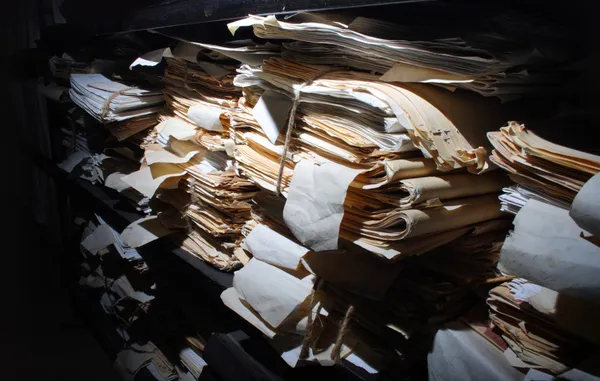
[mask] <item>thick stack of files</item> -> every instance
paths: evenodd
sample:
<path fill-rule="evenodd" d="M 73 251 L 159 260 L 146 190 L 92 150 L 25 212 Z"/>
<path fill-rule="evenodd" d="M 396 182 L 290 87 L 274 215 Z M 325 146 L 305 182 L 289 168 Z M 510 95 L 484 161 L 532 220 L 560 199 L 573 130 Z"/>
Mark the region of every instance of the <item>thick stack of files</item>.
<path fill-rule="evenodd" d="M 230 139 L 229 115 L 235 112 L 241 89 L 232 85 L 235 69 L 239 63 L 201 47 L 188 43 L 180 43 L 167 58 L 165 99 L 168 113 L 160 116 L 161 121 L 155 130 L 158 144 L 146 146 L 145 167 L 124 180 L 148 197 L 153 197 L 158 189 L 171 188 L 178 183 L 179 191 L 170 193 L 173 197 L 166 202 L 179 211 L 188 221 L 187 233 L 176 234 L 175 238 L 178 244 L 191 254 L 200 258 L 222 270 L 232 270 L 240 266 L 240 262 L 235 256 L 234 250 L 239 244 L 243 224 L 250 218 L 250 200 L 256 192 L 256 186 L 250 181 L 237 175 L 228 156 L 232 144 L 226 144 Z"/>
<path fill-rule="evenodd" d="M 359 17 L 351 21 L 341 16 L 321 14 L 301 14 L 281 21 L 272 16 L 252 16 L 229 25 L 232 32 L 243 26 L 252 26 L 255 34 L 260 38 L 291 40 L 283 43 L 282 57 L 304 64 L 342 66 L 377 74 L 382 80 L 390 82 L 425 82 L 449 89 L 464 88 L 486 96 L 495 96 L 508 100 L 528 94 L 561 89 L 560 75 L 556 72 L 547 73 L 548 62 L 560 62 L 568 58 L 568 49 L 563 49 L 563 57 L 541 55 L 535 45 L 544 40 L 558 44 L 560 39 L 552 33 L 536 30 L 529 33 L 523 28 L 514 28 L 516 21 L 511 19 L 515 15 L 488 21 L 501 28 L 491 33 L 484 21 L 485 17 L 477 17 L 478 22 L 471 22 L 468 26 L 458 21 L 459 27 L 449 29 L 446 24 L 441 30 L 436 30 L 435 17 L 428 19 L 433 23 L 428 27 L 409 28 L 379 20 Z M 534 20 L 522 21 L 526 25 Z M 536 34 L 537 39 L 530 38 L 532 34 Z M 431 38 L 439 32 L 439 38 Z"/>
<path fill-rule="evenodd" d="M 472 150 L 473 156 L 463 155 L 465 160 L 454 160 L 460 156 L 444 151 L 450 161 L 443 161 L 442 155 L 431 159 L 420 157 L 413 144 L 419 145 L 419 138 L 405 126 L 409 121 L 403 113 L 394 113 L 394 104 L 378 92 L 369 93 L 361 91 L 369 86 L 384 86 L 391 90 L 402 88 L 365 78 L 366 74 L 344 71 L 326 74 L 303 88 L 296 114 L 296 126 L 291 134 L 290 147 L 282 174 L 281 193 L 287 195 L 299 162 L 331 163 L 331 176 L 346 176 L 351 179 L 345 199 L 340 236 L 388 259 L 422 253 L 466 234 L 476 224 L 502 217 L 498 203 L 493 195 L 511 182 L 499 171 L 476 176 L 460 171 L 444 174 L 443 170 L 467 168 L 477 172 L 487 167 L 484 148 Z M 312 66 L 304 66 L 277 58 L 270 58 L 259 68 L 242 67 L 235 83 L 244 87 L 244 96 L 240 101 L 240 111 L 230 117 L 234 132 L 236 164 L 239 172 L 264 189 L 275 191 L 283 145 L 283 133 L 264 131 L 259 121 L 267 115 L 276 121 L 282 112 L 285 122 L 291 101 L 286 95 L 323 69 Z M 420 86 L 427 91 L 445 91 Z M 486 140 L 482 130 L 477 138 Z M 457 141 L 463 139 L 456 129 Z M 440 153 L 441 146 L 430 152 Z M 432 126 L 440 120 L 431 119 Z M 261 111 L 264 103 L 267 111 Z"/>
<path fill-rule="evenodd" d="M 479 173 L 490 168 L 487 159 L 490 145 L 485 135 L 490 129 L 480 121 L 504 123 L 506 119 L 505 110 L 497 101 L 466 93 L 454 93 L 425 84 L 394 84 L 379 81 L 377 77 L 370 74 L 342 69 L 331 72 L 331 67 L 300 64 L 279 58 L 271 58 L 265 61 L 260 69 L 243 66 L 235 82 L 239 87 L 258 86 L 271 91 L 267 95 L 273 97 L 272 90 L 281 93 L 276 99 L 283 103 L 276 112 L 285 114 L 285 93 L 290 99 L 286 102 L 290 108 L 294 92 L 302 92 L 296 116 L 299 120 L 298 126 L 307 131 L 298 130 L 298 138 L 302 145 L 317 146 L 323 155 L 332 154 L 344 155 L 354 162 L 368 163 L 384 156 L 406 156 L 406 152 L 420 149 L 425 156 L 433 158 L 438 169 L 446 171 L 466 167 L 470 172 Z M 335 152 L 332 146 L 340 140 L 356 148 L 349 152 Z M 370 160 L 352 160 L 352 155 L 371 156 Z M 329 126 L 325 134 L 313 131 L 324 124 Z M 356 152 L 366 143 L 365 152 Z M 266 109 L 273 109 L 274 105 L 267 103 Z M 275 120 L 282 118 L 273 116 Z"/>
<path fill-rule="evenodd" d="M 492 323 L 513 353 L 511 365 L 523 368 L 537 368 L 551 374 L 557 375 L 577 366 L 596 351 L 600 336 L 598 328 L 595 322 L 600 311 L 596 305 L 549 290 L 519 278 L 503 284 L 491 290 L 487 302 Z"/>
<path fill-rule="evenodd" d="M 173 52 L 174 57 L 166 57 L 165 79 L 166 83 L 165 96 L 167 108 L 177 119 L 172 121 L 165 117 L 168 124 L 162 134 L 166 139 L 171 136 L 169 130 L 178 129 L 174 136 L 191 140 L 211 150 L 225 151 L 225 141 L 228 137 L 227 130 L 229 116 L 237 106 L 237 102 L 241 91 L 232 84 L 238 62 L 232 60 L 216 61 L 211 58 L 210 51 L 188 43 L 182 42 Z M 182 131 L 188 131 L 185 136 Z M 176 124 L 176 128 L 169 125 Z M 200 61 L 196 58 L 200 55 Z"/>
<path fill-rule="evenodd" d="M 488 137 L 494 148 L 491 158 L 492 162 L 508 172 L 512 180 L 517 183 L 520 187 L 510 189 L 503 197 L 502 201 L 508 211 L 516 212 L 524 204 L 523 199 L 536 198 L 560 206 L 569 207 L 575 196 L 587 180 L 600 171 L 600 156 L 559 145 L 544 139 L 529 129 L 523 124 L 512 121 L 498 131 L 488 133 Z"/>

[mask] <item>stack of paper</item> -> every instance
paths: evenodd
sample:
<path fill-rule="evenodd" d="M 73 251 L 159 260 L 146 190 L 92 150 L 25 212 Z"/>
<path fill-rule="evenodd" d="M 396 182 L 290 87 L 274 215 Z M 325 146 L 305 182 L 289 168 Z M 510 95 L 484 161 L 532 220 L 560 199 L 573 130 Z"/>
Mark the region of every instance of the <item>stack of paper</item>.
<path fill-rule="evenodd" d="M 379 20 L 358 17 L 346 26 L 335 15 L 301 14 L 279 22 L 274 16 L 252 16 L 228 25 L 232 32 L 243 26 L 252 26 L 255 34 L 260 38 L 294 40 L 283 44 L 282 57 L 305 64 L 342 66 L 374 73 L 384 81 L 393 82 L 428 82 L 450 89 L 461 87 L 477 92 L 485 96 L 497 96 L 503 99 L 512 99 L 527 93 L 540 93 L 560 83 L 556 76 L 533 72 L 526 69 L 543 67 L 533 62 L 529 63 L 530 58 L 537 57 L 538 63 L 545 59 L 530 46 L 526 46 L 523 41 L 515 37 L 510 25 L 505 25 L 505 34 L 471 30 L 466 25 L 449 32 L 458 34 L 432 40 L 428 38 L 436 26 L 421 30 L 421 36 L 406 28 Z"/>
<path fill-rule="evenodd" d="M 468 93 L 453 93 L 424 84 L 394 84 L 382 82 L 370 74 L 342 69 L 329 73 L 330 67 L 304 65 L 291 61 L 278 58 L 269 58 L 260 69 L 243 66 L 234 83 L 242 87 L 257 86 L 267 90 L 259 102 L 262 106 L 252 112 L 257 120 L 271 120 L 270 124 L 259 123 L 272 143 L 284 126 L 287 114 L 284 108 L 290 109 L 294 92 L 301 92 L 300 101 L 296 115 L 299 120 L 295 131 L 299 144 L 317 147 L 320 155 L 343 155 L 354 163 L 367 163 L 387 155 L 406 157 L 406 152 L 414 150 L 413 145 L 422 151 L 425 156 L 433 158 L 439 170 L 450 170 L 464 167 L 477 174 L 490 168 L 487 160 L 489 144 L 485 134 L 491 129 L 480 121 L 504 123 L 506 116 L 499 102 Z M 358 149 L 364 148 L 362 155 L 372 159 L 352 160 L 351 152 L 335 151 L 336 142 L 343 142 L 353 147 L 355 157 Z M 328 130 L 318 133 L 323 124 L 328 124 Z M 302 86 L 314 77 L 316 78 L 309 86 Z M 271 115 L 264 116 L 265 108 Z"/>
<path fill-rule="evenodd" d="M 552 374 L 560 374 L 576 366 L 593 353 L 593 344 L 598 344 L 600 338 L 598 328 L 594 323 L 599 313 L 597 306 L 563 295 L 531 283 L 523 279 L 516 279 L 508 283 L 505 283 L 491 290 L 487 302 L 490 309 L 490 317 L 494 326 L 501 331 L 501 335 L 513 353 L 512 365 L 523 368 L 537 368 Z"/>
<path fill-rule="evenodd" d="M 239 172 L 265 189 L 275 192 L 283 146 L 285 125 L 292 102 L 291 93 L 301 91 L 290 146 L 281 178 L 281 191 L 287 198 L 285 221 L 300 241 L 316 250 L 335 249 L 338 235 L 388 259 L 425 252 L 466 234 L 472 226 L 502 216 L 495 194 L 511 182 L 498 171 L 478 176 L 463 172 L 443 174 L 446 170 L 466 168 L 477 172 L 487 168 L 484 148 L 471 149 L 472 155 L 466 154 L 469 150 L 455 145 L 456 153 L 450 153 L 446 145 L 467 141 L 454 127 L 455 138 L 442 139 L 429 135 L 441 145 L 423 153 L 434 154 L 434 159 L 421 158 L 412 143 L 422 147 L 422 140 L 407 127 L 419 112 L 433 106 L 427 103 L 420 103 L 421 108 L 411 108 L 416 114 L 410 117 L 380 91 L 404 91 L 400 87 L 379 82 L 365 74 L 347 71 L 330 73 L 303 87 L 301 83 L 320 72 L 318 67 L 301 65 L 276 58 L 264 61 L 262 68 L 242 67 L 235 83 L 244 87 L 244 94 L 239 103 L 239 110 L 231 118 L 236 145 L 234 155 Z M 319 213 L 336 207 L 334 217 L 318 227 Z M 319 248 L 319 242 L 311 242 L 311 236 L 331 243 Z M 485 141 L 485 132 L 481 132 L 477 137 Z M 424 91 L 437 91 L 422 84 Z M 426 119 L 434 125 L 441 119 Z M 328 201 L 320 197 L 328 193 Z M 420 128 L 431 125 L 419 124 Z M 298 218 L 300 212 L 306 217 Z"/>
<path fill-rule="evenodd" d="M 71 86 L 70 95 L 73 102 L 86 111 L 100 122 L 115 122 L 155 113 L 161 110 L 162 96 L 162 90 L 149 90 L 123 84 L 109 79 L 100 74 L 72 74 L 71 79 Z"/>
<path fill-rule="evenodd" d="M 168 111 L 177 117 L 176 121 L 167 120 L 167 124 L 161 134 L 167 138 L 169 135 L 181 139 L 191 140 L 211 150 L 225 150 L 225 140 L 229 137 L 227 132 L 228 118 L 237 105 L 237 101 L 241 91 L 232 84 L 238 62 L 232 60 L 218 61 L 213 59 L 206 50 L 186 42 L 181 42 L 173 52 L 173 56 L 166 58 L 165 82 L 166 80 L 165 97 Z"/>
<path fill-rule="evenodd" d="M 490 160 L 509 173 L 512 180 L 519 184 L 520 188 L 512 188 L 509 195 L 504 196 L 503 202 L 513 204 L 512 210 L 516 212 L 522 203 L 517 200 L 533 198 L 540 199 L 554 204 L 568 207 L 577 193 L 588 179 L 600 171 L 600 156 L 595 155 L 556 144 L 541 138 L 522 124 L 512 121 L 498 131 L 488 133 L 488 138 L 494 147 Z"/>

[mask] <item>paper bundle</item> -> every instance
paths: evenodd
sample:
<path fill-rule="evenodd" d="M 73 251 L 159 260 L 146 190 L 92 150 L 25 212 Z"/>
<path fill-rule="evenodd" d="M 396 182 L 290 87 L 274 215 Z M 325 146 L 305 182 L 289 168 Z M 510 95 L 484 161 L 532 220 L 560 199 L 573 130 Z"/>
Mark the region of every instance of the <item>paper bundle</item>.
<path fill-rule="evenodd" d="M 149 115 L 160 111 L 163 100 L 161 90 L 149 90 L 123 84 L 109 79 L 100 74 L 72 74 L 70 96 L 74 103 L 83 109 L 100 122 L 110 122 L 121 121 L 140 116 Z"/>
<path fill-rule="evenodd" d="M 234 83 L 244 87 L 244 94 L 239 103 L 239 111 L 230 117 L 236 144 L 234 155 L 238 171 L 264 189 L 276 192 L 281 156 L 284 150 L 285 123 L 292 102 L 289 96 L 295 91 L 301 91 L 295 122 L 281 178 L 281 193 L 287 196 L 285 222 L 301 242 L 316 250 L 335 250 L 338 236 L 389 259 L 423 253 L 466 234 L 472 226 L 502 216 L 499 206 L 493 195 L 509 184 L 508 179 L 498 172 L 477 176 L 462 172 L 444 174 L 441 170 L 462 167 L 452 156 L 453 164 L 419 157 L 413 145 L 415 138 L 402 124 L 409 121 L 404 114 L 395 114 L 387 97 L 378 98 L 379 92 L 362 91 L 369 85 L 380 86 L 376 80 L 354 80 L 365 75 L 354 72 L 332 72 L 302 88 L 302 83 L 317 73 L 318 69 L 271 57 L 260 68 L 242 67 Z M 481 164 L 474 153 L 471 170 L 486 168 L 485 158 L 481 157 Z M 317 215 L 326 211 L 332 212 L 326 219 Z M 395 85 L 382 84 L 392 89 Z"/>
<path fill-rule="evenodd" d="M 516 279 L 508 283 L 505 283 L 491 290 L 487 300 L 493 325 L 499 329 L 502 337 L 516 357 L 512 365 L 525 368 L 536 368 L 554 374 L 560 374 L 571 368 L 576 366 L 593 353 L 592 343 L 598 343 L 598 329 L 593 322 L 599 311 L 597 307 L 577 299 L 566 297 L 553 291 L 528 282 L 523 279 Z"/>
<path fill-rule="evenodd" d="M 497 96 L 503 99 L 512 99 L 527 93 L 540 93 L 560 84 L 558 75 L 546 74 L 539 63 L 549 60 L 534 51 L 533 47 L 524 43 L 530 36 L 526 33 L 518 39 L 507 18 L 489 21 L 504 27 L 502 32 L 493 34 L 471 28 L 476 24 L 454 30 L 445 28 L 443 38 L 431 39 L 435 32 L 435 24 L 422 28 L 408 28 L 378 20 L 359 17 L 350 22 L 334 15 L 316 14 L 300 14 L 280 22 L 273 16 L 254 16 L 229 24 L 230 31 L 234 33 L 241 26 L 252 26 L 256 36 L 267 39 L 281 39 L 294 41 L 283 43 L 282 57 L 304 64 L 342 66 L 378 74 L 384 82 L 427 82 L 452 90 L 459 87 L 474 91 L 486 96 Z M 532 43 L 538 43 L 543 39 L 558 41 L 554 36 L 544 35 L 537 30 L 541 39 Z M 528 62 L 532 57 L 537 57 L 537 62 Z"/>
<path fill-rule="evenodd" d="M 433 158 L 438 168 L 445 171 L 465 167 L 476 174 L 489 168 L 487 161 L 489 144 L 485 135 L 488 130 L 480 120 L 504 122 L 503 110 L 497 102 L 474 95 L 453 93 L 422 84 L 394 84 L 382 82 L 370 74 L 340 69 L 332 72 L 330 67 L 304 65 L 278 58 L 265 60 L 261 69 L 242 67 L 235 83 L 240 86 L 257 86 L 284 94 L 275 99 L 285 103 L 284 93 L 290 98 L 287 102 L 290 108 L 294 92 L 301 92 L 297 116 L 302 116 L 304 107 L 308 108 L 307 115 L 317 119 L 307 119 L 308 128 L 307 135 L 302 134 L 303 130 L 296 131 L 301 145 L 310 145 L 320 147 L 321 155 L 340 154 L 331 146 L 340 141 L 357 148 L 365 144 L 370 148 L 364 153 L 377 157 L 414 150 L 413 145 L 422 151 L 425 156 Z M 267 110 L 276 109 L 278 114 L 284 111 L 283 106 L 275 107 L 269 102 L 274 94 L 266 92 L 270 97 L 262 100 Z M 314 131 L 326 123 L 330 127 L 324 132 Z M 281 115 L 270 116 L 273 121 L 281 120 Z M 305 129 L 304 123 L 297 123 L 298 127 Z M 275 124 L 280 130 L 284 126 Z"/>
<path fill-rule="evenodd" d="M 556 144 L 542 138 L 528 129 L 522 124 L 512 121 L 498 131 L 488 133 L 488 138 L 494 147 L 490 160 L 509 173 L 511 179 L 521 186 L 510 191 L 513 195 L 505 195 L 503 202 L 511 205 L 513 211 L 517 211 L 522 203 L 518 199 L 527 198 L 535 198 L 544 200 L 557 205 L 568 207 L 577 193 L 588 179 L 600 171 L 600 156 L 591 154 Z"/>

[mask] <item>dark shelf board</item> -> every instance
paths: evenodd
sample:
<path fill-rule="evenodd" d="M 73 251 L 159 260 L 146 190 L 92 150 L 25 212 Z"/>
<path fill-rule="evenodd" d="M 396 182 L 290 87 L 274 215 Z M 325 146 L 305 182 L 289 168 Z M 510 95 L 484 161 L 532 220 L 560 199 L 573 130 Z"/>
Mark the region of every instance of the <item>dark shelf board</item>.
<path fill-rule="evenodd" d="M 130 4 L 110 0 L 114 5 L 105 5 L 103 10 L 90 11 L 87 4 L 73 0 L 66 0 L 61 7 L 62 11 L 68 22 L 94 34 L 107 34 L 199 24 L 213 22 L 231 21 L 245 17 L 250 14 L 257 15 L 265 15 L 269 14 L 282 15 L 311 11 L 327 11 L 398 4 L 437 1 L 435 0 L 262 0 L 182 0 L 166 2 L 151 5 L 141 4 L 135 1 Z"/>

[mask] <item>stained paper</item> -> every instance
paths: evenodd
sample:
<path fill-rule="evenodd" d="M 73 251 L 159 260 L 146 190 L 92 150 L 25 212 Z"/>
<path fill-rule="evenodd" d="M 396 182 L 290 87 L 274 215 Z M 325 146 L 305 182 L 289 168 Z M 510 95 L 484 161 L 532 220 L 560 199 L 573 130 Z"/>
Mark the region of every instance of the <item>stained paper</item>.
<path fill-rule="evenodd" d="M 316 251 L 337 250 L 340 227 L 344 214 L 344 202 L 349 185 L 361 171 L 353 169 L 331 162 L 317 165 L 309 161 L 303 160 L 296 165 L 283 214 L 285 222 L 296 238 L 305 245 Z"/>

